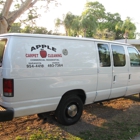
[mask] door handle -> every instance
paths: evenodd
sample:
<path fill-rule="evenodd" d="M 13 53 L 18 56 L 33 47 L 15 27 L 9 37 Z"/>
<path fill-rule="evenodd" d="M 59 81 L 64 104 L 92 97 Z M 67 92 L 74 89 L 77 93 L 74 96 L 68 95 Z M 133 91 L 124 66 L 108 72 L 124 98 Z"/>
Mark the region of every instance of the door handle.
<path fill-rule="evenodd" d="M 129 74 L 129 81 L 131 78 L 131 74 Z"/>
<path fill-rule="evenodd" d="M 117 80 L 116 79 L 116 75 L 114 75 L 113 81 Z"/>
<path fill-rule="evenodd" d="M 116 79 L 116 75 L 114 75 L 113 78 L 113 82 L 115 85 Z"/>

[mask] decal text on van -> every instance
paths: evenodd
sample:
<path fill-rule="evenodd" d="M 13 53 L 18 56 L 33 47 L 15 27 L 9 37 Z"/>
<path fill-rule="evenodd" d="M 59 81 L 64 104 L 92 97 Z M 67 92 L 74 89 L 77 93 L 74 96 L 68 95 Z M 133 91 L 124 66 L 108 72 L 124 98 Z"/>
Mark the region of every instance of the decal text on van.
<path fill-rule="evenodd" d="M 38 54 L 27 54 L 24 56 L 29 57 L 38 57 Z"/>
<path fill-rule="evenodd" d="M 56 52 L 56 48 L 52 47 L 48 46 L 50 45 L 46 45 L 42 44 L 44 45 L 39 45 L 33 46 L 31 47 L 31 51 L 39 49 L 43 48 L 41 49 L 46 48 L 55 52 Z"/>

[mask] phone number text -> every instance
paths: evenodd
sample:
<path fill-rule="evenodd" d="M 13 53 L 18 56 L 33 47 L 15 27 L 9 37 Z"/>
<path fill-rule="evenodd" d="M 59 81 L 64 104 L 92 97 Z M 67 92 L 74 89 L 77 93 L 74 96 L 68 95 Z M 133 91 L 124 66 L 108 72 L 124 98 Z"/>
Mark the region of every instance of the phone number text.
<path fill-rule="evenodd" d="M 34 64 L 29 64 L 25 66 L 28 68 L 43 68 L 45 66 L 43 64 L 39 64 L 33 65 Z"/>
<path fill-rule="evenodd" d="M 63 67 L 63 64 L 48 64 L 48 67 Z"/>

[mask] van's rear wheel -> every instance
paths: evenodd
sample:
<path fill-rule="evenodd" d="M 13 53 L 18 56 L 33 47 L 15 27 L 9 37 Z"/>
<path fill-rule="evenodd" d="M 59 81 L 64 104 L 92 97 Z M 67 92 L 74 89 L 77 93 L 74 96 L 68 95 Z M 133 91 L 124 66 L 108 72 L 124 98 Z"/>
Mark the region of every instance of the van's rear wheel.
<path fill-rule="evenodd" d="M 41 113 L 37 114 L 37 115 L 39 119 L 43 119 L 43 115 L 44 114 Z"/>
<path fill-rule="evenodd" d="M 77 122 L 80 118 L 82 114 L 83 108 L 83 103 L 82 101 L 78 96 L 74 95 L 71 95 L 63 97 L 56 110 L 55 115 L 58 121 L 59 122 L 64 125 L 71 125 Z"/>

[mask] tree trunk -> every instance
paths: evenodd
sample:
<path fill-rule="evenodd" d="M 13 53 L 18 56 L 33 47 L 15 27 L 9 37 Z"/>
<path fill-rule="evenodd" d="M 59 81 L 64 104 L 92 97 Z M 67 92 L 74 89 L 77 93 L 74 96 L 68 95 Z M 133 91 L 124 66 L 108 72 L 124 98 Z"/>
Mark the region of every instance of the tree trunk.
<path fill-rule="evenodd" d="M 0 17 L 0 34 L 3 34 L 8 32 L 8 24 L 5 18 L 4 17 Z"/>
<path fill-rule="evenodd" d="M 11 24 L 22 14 L 33 5 L 30 4 L 32 4 L 32 0 L 26 0 L 17 11 L 13 12 L 13 15 L 7 19 L 9 24 Z M 38 2 L 36 0 L 34 1 Z"/>
<path fill-rule="evenodd" d="M 6 0 L 4 7 L 2 11 L 2 17 L 3 15 L 6 19 L 8 16 L 10 7 L 11 7 L 13 0 Z"/>
<path fill-rule="evenodd" d="M 13 0 L 6 0 L 5 4 L 0 17 L 0 34 L 7 33 L 11 24 L 22 14 L 28 9 L 34 5 L 38 0 L 33 0 L 35 1 L 30 0 L 26 0 L 25 2 L 21 4 L 20 8 L 18 10 L 14 11 L 11 13 L 9 11 L 12 4 Z"/>
<path fill-rule="evenodd" d="M 65 29 L 66 32 L 65 35 L 68 36 L 68 31 Z"/>
<path fill-rule="evenodd" d="M 84 37 L 86 37 L 86 29 L 84 29 Z"/>
<path fill-rule="evenodd" d="M 5 3 L 5 4 L 0 17 L 0 34 L 7 33 L 8 31 L 8 29 L 9 25 L 7 20 L 10 7 L 13 1 L 14 0 L 7 0 Z"/>

